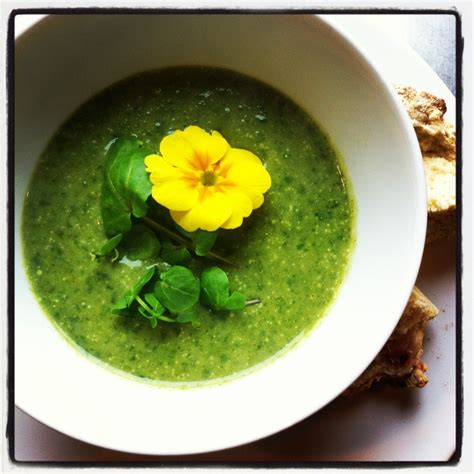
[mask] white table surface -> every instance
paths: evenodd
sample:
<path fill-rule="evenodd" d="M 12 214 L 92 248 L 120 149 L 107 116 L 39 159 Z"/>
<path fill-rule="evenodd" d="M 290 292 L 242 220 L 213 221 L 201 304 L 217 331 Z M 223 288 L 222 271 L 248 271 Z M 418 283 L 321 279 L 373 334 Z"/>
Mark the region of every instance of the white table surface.
<path fill-rule="evenodd" d="M 448 460 L 454 450 L 455 338 L 455 244 L 453 240 L 431 245 L 425 253 L 417 284 L 440 308 L 440 315 L 428 326 L 424 360 L 428 361 L 430 382 L 424 390 L 412 389 L 400 390 L 388 388 L 360 395 L 350 400 L 340 397 L 320 411 L 302 422 L 282 432 L 252 444 L 220 452 L 189 457 L 181 460 L 219 461 L 223 462 L 240 461 L 415 461 Z M 440 93 L 444 87 L 417 57 L 411 57 L 411 71 L 396 70 L 377 51 L 385 41 L 389 54 L 410 56 L 409 45 L 435 70 L 451 92 L 455 95 L 455 18 L 449 15 L 398 15 L 370 16 L 352 15 L 334 18 L 366 46 L 370 57 L 395 84 L 402 80 L 417 87 L 432 85 L 433 92 Z M 17 461 L 166 461 L 164 457 L 130 455 L 90 445 L 56 432 L 17 409 L 15 413 L 15 457 Z M 377 40 L 372 45 L 370 35 Z"/>

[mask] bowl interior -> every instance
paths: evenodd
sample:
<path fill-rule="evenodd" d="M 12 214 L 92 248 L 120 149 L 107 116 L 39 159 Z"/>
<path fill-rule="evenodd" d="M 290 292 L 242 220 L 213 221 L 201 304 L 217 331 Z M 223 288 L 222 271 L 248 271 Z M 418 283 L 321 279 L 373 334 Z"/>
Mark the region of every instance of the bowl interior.
<path fill-rule="evenodd" d="M 389 88 L 352 43 L 324 21 L 314 16 L 252 15 L 57 15 L 48 17 L 18 39 L 15 50 L 15 365 L 15 401 L 21 408 L 43 422 L 71 436 L 109 448 L 148 454 L 182 454 L 222 449 L 263 437 L 293 424 L 326 404 L 348 386 L 368 365 L 393 330 L 413 286 L 421 256 L 426 220 L 424 177 L 416 139 L 407 118 Z M 226 384 L 183 390 L 159 387 L 129 379 L 93 363 L 69 345 L 45 317 L 29 288 L 22 261 L 20 225 L 24 195 L 36 160 L 55 131 L 73 110 L 102 88 L 140 71 L 176 65 L 205 65 L 227 68 L 255 77 L 280 90 L 305 109 L 327 133 L 344 160 L 353 188 L 357 205 L 356 242 L 350 269 L 336 301 L 320 325 L 293 350 L 260 370 Z"/>

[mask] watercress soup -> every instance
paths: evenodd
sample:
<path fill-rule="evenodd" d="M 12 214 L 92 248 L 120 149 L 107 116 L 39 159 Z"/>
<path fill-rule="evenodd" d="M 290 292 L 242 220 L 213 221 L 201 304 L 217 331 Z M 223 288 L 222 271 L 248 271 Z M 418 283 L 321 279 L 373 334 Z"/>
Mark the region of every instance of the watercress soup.
<path fill-rule="evenodd" d="M 56 133 L 41 156 L 27 194 L 23 216 L 23 240 L 26 265 L 33 290 L 49 317 L 66 337 L 90 355 L 123 372 L 158 381 L 187 382 L 222 378 L 249 369 L 283 350 L 315 326 L 333 301 L 346 271 L 353 241 L 354 208 L 347 180 L 329 140 L 304 111 L 279 92 L 255 80 L 228 71 L 205 68 L 184 67 L 148 72 L 125 80 L 106 89 L 77 110 Z M 189 153 L 176 137 L 205 148 L 187 161 L 167 159 L 175 153 Z"/>

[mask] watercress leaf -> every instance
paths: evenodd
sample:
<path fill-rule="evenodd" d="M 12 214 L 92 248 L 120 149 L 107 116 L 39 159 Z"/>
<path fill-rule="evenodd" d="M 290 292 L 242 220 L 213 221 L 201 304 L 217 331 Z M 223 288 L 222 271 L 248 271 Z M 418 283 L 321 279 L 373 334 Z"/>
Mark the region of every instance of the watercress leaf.
<path fill-rule="evenodd" d="M 181 266 L 172 266 L 170 269 L 160 274 L 160 279 L 155 286 L 155 294 L 162 305 L 172 313 L 177 314 L 183 312 L 195 304 L 199 301 L 200 287 L 199 279 L 195 277 L 189 269 Z"/>
<path fill-rule="evenodd" d="M 126 233 L 121 244 L 121 249 L 128 259 L 133 260 L 144 260 L 158 255 L 161 247 L 160 242 L 153 231 L 145 225 L 139 224 L 134 224 L 130 232 Z"/>
<path fill-rule="evenodd" d="M 142 288 L 150 281 L 153 276 L 155 272 L 156 267 L 155 266 L 151 266 L 151 267 L 147 269 L 137 282 L 133 285 L 130 291 L 136 296 L 137 295 L 138 295 Z"/>
<path fill-rule="evenodd" d="M 222 309 L 228 310 L 230 311 L 241 310 L 246 306 L 246 298 L 242 293 L 238 292 L 233 292 L 230 296 L 226 301 L 223 306 Z"/>
<path fill-rule="evenodd" d="M 129 308 L 135 299 L 142 289 L 150 280 L 153 276 L 155 272 L 155 267 L 153 266 L 146 270 L 146 271 L 138 281 L 126 292 L 122 296 L 117 302 L 114 306 L 112 310 L 113 313 L 120 313 L 124 309 Z"/>
<path fill-rule="evenodd" d="M 117 246 L 121 241 L 123 237 L 123 233 L 120 233 L 109 239 L 106 243 L 101 246 L 100 249 L 95 252 L 95 256 L 101 257 L 109 255 Z"/>
<path fill-rule="evenodd" d="M 179 233 L 185 237 L 192 240 L 194 247 L 195 254 L 199 256 L 204 256 L 209 253 L 213 246 L 216 240 L 218 235 L 218 231 L 211 232 L 205 231 L 200 229 L 194 232 L 189 232 L 184 229 L 175 223 L 175 226 Z"/>
<path fill-rule="evenodd" d="M 200 279 L 202 291 L 201 292 L 201 301 L 206 305 L 217 310 L 222 309 L 229 296 L 229 282 L 226 273 L 218 267 L 211 267 L 204 270 L 201 275 Z"/>
<path fill-rule="evenodd" d="M 170 241 L 166 241 L 162 243 L 161 252 L 161 258 L 166 262 L 172 265 L 180 265 L 185 266 L 189 265 L 191 259 L 191 255 L 188 249 L 184 247 L 180 246 L 174 246 Z"/>
<path fill-rule="evenodd" d="M 154 293 L 146 293 L 144 296 L 145 301 L 148 303 L 153 310 L 153 314 L 154 316 L 158 316 L 164 313 L 165 309 L 156 297 Z"/>
<path fill-rule="evenodd" d="M 216 240 L 218 235 L 217 231 L 213 232 L 210 232 L 202 230 L 197 230 L 192 234 L 192 238 L 194 242 L 196 255 L 200 256 L 204 256 L 209 253 L 213 246 Z"/>
<path fill-rule="evenodd" d="M 115 140 L 108 150 L 105 168 L 105 174 L 101 198 L 101 213 L 106 235 L 111 236 L 129 231 L 131 227 L 131 214 L 138 218 L 145 216 L 147 212 L 147 206 L 146 202 L 151 192 L 151 185 L 144 164 L 144 158 L 152 152 L 141 144 L 137 137 L 123 137 Z"/>
<path fill-rule="evenodd" d="M 129 307 L 131 303 L 129 301 L 127 297 L 127 294 L 123 294 L 120 298 L 115 304 L 112 309 L 112 313 L 117 314 L 122 314 L 125 309 Z"/>
<path fill-rule="evenodd" d="M 179 313 L 177 317 L 177 322 L 180 323 L 191 323 L 193 327 L 199 327 L 200 323 L 198 319 L 198 305 L 196 304 Z"/>

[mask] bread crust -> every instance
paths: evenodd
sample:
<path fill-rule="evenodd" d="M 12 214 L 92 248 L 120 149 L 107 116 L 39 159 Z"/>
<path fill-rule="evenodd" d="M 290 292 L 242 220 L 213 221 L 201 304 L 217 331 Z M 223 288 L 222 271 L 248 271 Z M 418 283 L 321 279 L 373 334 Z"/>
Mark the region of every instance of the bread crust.
<path fill-rule="evenodd" d="M 453 126 L 443 120 L 447 109 L 445 101 L 427 92 L 419 92 L 412 87 L 398 86 L 396 89 L 409 115 L 418 139 L 424 162 L 427 185 L 428 205 L 427 244 L 454 235 L 456 227 L 455 163 L 456 157 L 456 134 Z M 415 286 L 398 324 L 387 342 L 371 364 L 362 374 L 343 394 L 350 396 L 368 389 L 379 383 L 384 382 L 407 387 L 424 387 L 428 381 L 426 374 L 427 366 L 422 360 L 424 332 L 427 322 L 438 314 L 438 308 Z"/>
<path fill-rule="evenodd" d="M 455 205 L 441 212 L 428 213 L 426 240 L 427 244 L 454 236 L 456 233 L 456 210 Z"/>
<path fill-rule="evenodd" d="M 426 323 L 438 314 L 438 308 L 415 286 L 404 311 L 396 328 L 387 342 L 371 364 L 363 373 L 343 394 L 350 396 L 370 388 L 375 384 L 384 381 L 407 387 L 424 387 L 428 381 L 425 374 L 427 366 L 422 359 L 424 334 Z"/>
<path fill-rule="evenodd" d="M 442 239 L 447 238 L 455 234 L 456 224 L 455 166 L 456 154 L 456 133 L 454 127 L 443 119 L 447 109 L 446 104 L 444 100 L 427 92 L 420 92 L 409 86 L 397 86 L 396 89 L 409 115 L 416 133 L 425 164 L 425 170 L 427 174 L 428 200 L 428 219 L 426 244 Z M 438 187 L 430 185 L 430 178 L 436 178 L 436 175 L 429 176 L 429 169 L 428 164 L 430 160 L 445 161 L 454 171 L 446 175 L 444 180 L 440 179 Z M 439 166 L 433 173 L 438 173 L 439 178 L 443 176 L 443 166 Z M 446 182 L 450 188 L 449 199 L 445 199 L 446 189 Z M 442 201 L 443 206 L 431 204 Z"/>
<path fill-rule="evenodd" d="M 426 92 L 419 92 L 412 87 L 404 86 L 397 86 L 396 89 L 403 102 L 408 113 L 411 119 L 423 154 L 428 155 L 441 156 L 450 161 L 456 160 L 456 136 L 454 126 L 444 120 L 444 116 L 447 110 L 446 104 L 444 100 Z"/>

